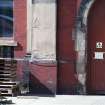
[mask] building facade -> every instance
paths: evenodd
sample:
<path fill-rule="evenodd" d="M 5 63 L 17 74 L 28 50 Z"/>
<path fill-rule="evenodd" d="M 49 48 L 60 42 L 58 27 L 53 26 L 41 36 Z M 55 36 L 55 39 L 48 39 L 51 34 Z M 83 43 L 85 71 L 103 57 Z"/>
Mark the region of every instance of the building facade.
<path fill-rule="evenodd" d="M 105 89 L 105 85 L 103 81 L 105 80 L 104 73 L 104 30 L 104 10 L 105 4 L 104 0 L 61 0 L 4 0 L 0 0 L 0 43 L 0 52 L 1 68 L 3 65 L 3 71 L 7 70 L 5 64 L 6 66 L 8 61 L 11 65 L 15 64 L 15 68 L 14 70 L 16 75 L 14 80 L 9 79 L 6 83 L 4 78 L 0 80 L 6 85 L 11 81 L 17 83 L 14 85 L 18 84 L 18 89 L 22 95 L 28 93 L 33 94 L 104 94 Z M 6 75 L 2 70 L 0 74 Z M 100 68 L 103 73 L 98 72 Z M 98 14 L 97 19 L 94 15 Z M 13 66 L 9 66 L 10 70 L 12 70 L 11 67 Z M 98 34 L 101 34 L 99 38 Z M 2 90 L 2 86 L 0 84 L 1 88 Z M 100 19 L 100 22 L 97 20 Z M 9 75 L 13 73 L 11 72 Z M 9 88 L 8 93 L 10 89 Z"/>

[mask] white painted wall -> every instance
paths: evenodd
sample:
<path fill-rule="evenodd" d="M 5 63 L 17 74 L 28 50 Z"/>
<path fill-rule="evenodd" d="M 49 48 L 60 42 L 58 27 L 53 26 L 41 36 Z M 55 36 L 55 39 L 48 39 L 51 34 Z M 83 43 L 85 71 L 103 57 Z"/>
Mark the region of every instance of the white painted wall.
<path fill-rule="evenodd" d="M 32 37 L 31 39 L 32 33 L 32 0 L 27 0 L 27 52 L 30 52 L 32 49 L 32 42 L 31 44 Z"/>
<path fill-rule="evenodd" d="M 29 1 L 28 10 L 27 12 L 29 12 L 28 15 L 28 19 L 27 23 L 28 27 L 27 41 L 28 41 L 27 47 L 27 51 L 32 53 L 34 57 L 46 59 L 56 59 L 56 4 L 55 0 L 35 0 L 35 1 L 32 5 Z"/>

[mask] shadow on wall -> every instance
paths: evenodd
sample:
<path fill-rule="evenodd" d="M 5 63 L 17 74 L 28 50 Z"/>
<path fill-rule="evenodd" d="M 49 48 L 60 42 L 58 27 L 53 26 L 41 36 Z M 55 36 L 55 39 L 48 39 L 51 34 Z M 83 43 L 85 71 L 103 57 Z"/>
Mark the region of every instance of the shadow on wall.
<path fill-rule="evenodd" d="M 19 51 L 23 50 L 23 47 L 19 42 L 16 48 L 15 46 L 15 50 L 17 51 Z"/>
<path fill-rule="evenodd" d="M 57 94 L 62 95 L 80 95 L 81 91 L 82 91 L 81 88 L 82 88 L 81 84 L 76 84 L 78 85 L 74 84 L 76 85 L 71 85 L 71 87 L 59 88 L 59 90 Z"/>
<path fill-rule="evenodd" d="M 43 84 L 31 73 L 30 74 L 30 85 L 29 83 L 30 87 L 30 94 L 32 95 L 45 96 L 53 96 L 56 94 L 54 93 L 50 90 Z"/>

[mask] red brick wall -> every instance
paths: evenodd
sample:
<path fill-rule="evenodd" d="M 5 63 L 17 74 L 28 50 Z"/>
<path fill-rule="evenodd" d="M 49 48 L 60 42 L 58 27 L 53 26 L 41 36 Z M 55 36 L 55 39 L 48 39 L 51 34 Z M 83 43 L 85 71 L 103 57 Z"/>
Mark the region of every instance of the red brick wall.
<path fill-rule="evenodd" d="M 58 73 L 56 65 L 51 66 L 47 65 L 48 66 L 35 65 L 31 64 L 30 66 L 31 72 L 31 85 L 33 84 L 32 88 L 36 94 L 38 93 L 46 93 L 50 91 L 54 91 L 56 87 L 56 78 L 58 78 L 58 85 L 57 89 L 59 93 L 68 94 L 72 94 L 72 92 L 71 92 L 73 88 L 77 83 L 77 81 L 75 77 L 75 59 L 76 59 L 75 55 L 74 44 L 74 40 L 72 40 L 72 30 L 74 26 L 76 14 L 77 14 L 77 9 L 79 6 L 81 0 L 58 0 L 58 8 L 57 27 L 57 59 L 59 60 L 58 69 Z M 27 14 L 26 1 L 28 0 L 14 0 L 14 21 L 15 31 L 14 36 L 15 34 L 15 39 L 18 43 L 18 45 L 15 49 L 15 57 L 22 58 L 23 58 L 26 53 L 26 37 L 27 33 L 26 29 L 27 27 Z M 18 65 L 17 72 L 18 78 L 21 78 L 22 76 L 22 64 L 21 61 Z M 61 60 L 62 60 L 66 61 L 62 63 Z M 51 79 L 52 81 L 52 82 L 48 80 Z M 56 75 L 57 74 L 59 75 Z M 39 92 L 38 91 L 39 89 Z"/>
<path fill-rule="evenodd" d="M 80 4 L 82 0 L 77 0 L 77 12 L 79 10 Z"/>
<path fill-rule="evenodd" d="M 18 45 L 19 46 L 15 47 L 15 51 L 14 52 L 15 58 L 23 58 L 25 56 L 26 52 L 26 36 L 27 32 L 26 34 L 27 22 L 27 13 L 26 15 L 27 11 L 27 8 L 26 5 L 27 7 L 26 2 L 27 0 L 14 0 L 14 37 L 16 42 L 17 40 Z M 23 67 L 22 62 L 18 62 L 17 69 L 17 74 L 18 78 L 21 78 L 22 76 L 22 65 Z"/>
<path fill-rule="evenodd" d="M 56 87 L 57 89 L 56 85 L 57 79 L 56 81 L 57 77 L 57 68 L 55 64 L 54 65 L 52 64 L 46 64 L 48 65 L 44 64 L 45 65 L 41 64 L 38 64 L 34 65 L 36 64 L 31 64 L 30 66 L 31 72 L 30 77 L 31 77 L 30 81 L 32 90 L 31 92 L 33 92 L 35 94 L 55 94 L 56 92 Z"/>
<path fill-rule="evenodd" d="M 57 71 L 56 66 L 57 65 L 52 65 L 52 66 L 48 64 L 48 65 L 44 66 L 46 65 L 39 64 L 41 65 L 30 64 L 30 80 L 31 90 L 32 94 L 49 94 L 54 93 L 55 90 L 56 92 L 56 69 Z M 26 5 L 27 7 L 26 1 L 28 0 L 14 0 L 14 21 L 15 31 L 14 36 L 15 34 L 15 39 L 18 43 L 18 45 L 15 49 L 15 57 L 19 58 L 23 58 L 25 56 L 26 52 L 26 47 L 27 41 L 26 43 L 27 38 L 26 40 L 27 30 L 26 31 L 27 27 L 27 9 Z M 17 75 L 19 77 L 17 78 L 21 80 L 23 75 L 22 72 L 23 67 L 23 63 L 22 62 L 18 62 L 17 71 Z"/>
<path fill-rule="evenodd" d="M 75 51 L 74 40 L 72 38 L 72 31 L 74 26 L 76 14 L 77 14 L 77 7 L 78 5 L 77 0 L 58 0 L 58 10 L 57 25 L 58 23 L 57 32 L 57 58 L 59 62 L 58 69 L 58 92 L 64 94 L 73 94 L 73 90 L 77 82 L 76 78 L 75 77 L 75 65 L 76 61 L 75 58 L 76 60 Z M 63 60 L 64 62 L 61 61 Z"/>
<path fill-rule="evenodd" d="M 20 58 L 24 56 L 26 53 L 26 40 L 27 30 L 26 32 L 27 24 L 27 14 L 26 16 L 27 11 L 26 6 L 27 6 L 26 1 L 28 0 L 14 0 L 14 29 L 15 27 L 14 31 L 16 31 L 14 33 L 15 39 L 18 43 L 18 45 L 15 49 L 15 57 L 20 57 Z"/>

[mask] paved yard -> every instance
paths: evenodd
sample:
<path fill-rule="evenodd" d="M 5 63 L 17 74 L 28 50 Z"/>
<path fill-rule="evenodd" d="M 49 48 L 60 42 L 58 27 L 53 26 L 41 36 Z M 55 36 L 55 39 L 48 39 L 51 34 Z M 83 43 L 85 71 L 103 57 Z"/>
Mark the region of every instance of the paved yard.
<path fill-rule="evenodd" d="M 30 97 L 32 96 L 22 97 L 16 97 L 18 98 L 14 97 L 10 98 L 9 96 L 9 99 L 12 99 L 14 104 L 15 105 L 105 105 L 105 96 L 77 96 L 63 95 L 58 95 L 55 97 L 40 97 L 34 96 Z"/>

